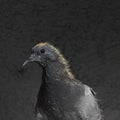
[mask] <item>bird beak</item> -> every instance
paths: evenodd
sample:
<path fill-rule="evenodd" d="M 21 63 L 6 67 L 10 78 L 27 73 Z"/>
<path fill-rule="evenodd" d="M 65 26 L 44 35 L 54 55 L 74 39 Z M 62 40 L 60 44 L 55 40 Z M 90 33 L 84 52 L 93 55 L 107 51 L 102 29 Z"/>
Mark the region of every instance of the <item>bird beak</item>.
<path fill-rule="evenodd" d="M 42 57 L 34 54 L 30 54 L 32 55 L 23 63 L 23 68 L 27 63 L 32 62 L 40 62 L 41 60 L 40 61 L 41 58 Z"/>

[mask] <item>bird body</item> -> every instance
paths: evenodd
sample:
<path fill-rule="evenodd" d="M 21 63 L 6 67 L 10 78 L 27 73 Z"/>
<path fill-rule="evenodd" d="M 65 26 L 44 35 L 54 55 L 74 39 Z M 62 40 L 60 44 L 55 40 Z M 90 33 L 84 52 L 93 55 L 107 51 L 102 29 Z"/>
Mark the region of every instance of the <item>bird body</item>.
<path fill-rule="evenodd" d="M 30 61 L 34 61 L 37 62 L 42 65 L 43 69 L 42 81 L 40 89 L 38 96 L 38 99 L 36 105 L 36 109 L 37 115 L 39 120 L 102 120 L 101 110 L 99 109 L 96 98 L 95 97 L 92 90 L 89 86 L 85 85 L 75 78 L 70 69 L 68 63 L 65 59 L 60 53 L 58 49 L 47 43 L 41 43 L 37 45 L 33 48 L 32 58 L 31 56 L 27 61 L 25 61 L 24 65 Z"/>

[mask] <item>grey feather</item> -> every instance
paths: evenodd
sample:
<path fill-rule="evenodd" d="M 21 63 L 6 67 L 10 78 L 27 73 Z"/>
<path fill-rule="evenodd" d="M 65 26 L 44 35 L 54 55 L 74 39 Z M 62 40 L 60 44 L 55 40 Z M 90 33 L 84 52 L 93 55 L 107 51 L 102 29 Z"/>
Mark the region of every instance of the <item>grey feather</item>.
<path fill-rule="evenodd" d="M 38 117 L 38 119 L 43 120 L 102 120 L 101 110 L 100 110 L 96 99 L 94 93 L 93 95 L 92 89 L 88 86 L 82 83 L 78 80 L 75 78 L 70 69 L 68 63 L 58 49 L 47 43 L 40 43 L 35 46 L 32 51 L 33 51 L 34 57 L 36 56 L 36 58 L 31 58 L 27 60 L 27 62 L 32 61 L 36 62 L 42 65 L 43 69 L 43 73 L 42 82 L 38 96 L 38 99 L 36 105 L 36 110 Z M 27 63 L 25 62 L 24 66 Z"/>

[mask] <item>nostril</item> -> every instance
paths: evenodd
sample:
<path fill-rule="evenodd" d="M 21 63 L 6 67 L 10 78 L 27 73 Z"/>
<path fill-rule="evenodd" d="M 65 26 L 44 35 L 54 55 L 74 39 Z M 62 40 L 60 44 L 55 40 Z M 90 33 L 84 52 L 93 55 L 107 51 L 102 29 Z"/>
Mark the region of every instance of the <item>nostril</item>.
<path fill-rule="evenodd" d="M 27 59 L 29 60 L 33 59 L 36 55 L 35 54 L 31 54 L 31 56 Z"/>

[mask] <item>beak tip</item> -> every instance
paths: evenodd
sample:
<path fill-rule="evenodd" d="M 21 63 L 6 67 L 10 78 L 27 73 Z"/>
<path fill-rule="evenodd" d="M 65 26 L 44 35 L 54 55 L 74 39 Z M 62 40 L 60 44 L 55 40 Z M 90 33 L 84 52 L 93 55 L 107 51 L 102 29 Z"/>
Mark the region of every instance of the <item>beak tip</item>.
<path fill-rule="evenodd" d="M 23 63 L 22 68 L 28 63 L 31 62 L 36 61 L 36 56 L 34 54 L 30 54 L 32 55 Z"/>
<path fill-rule="evenodd" d="M 27 60 L 23 63 L 22 68 L 30 61 Z"/>

